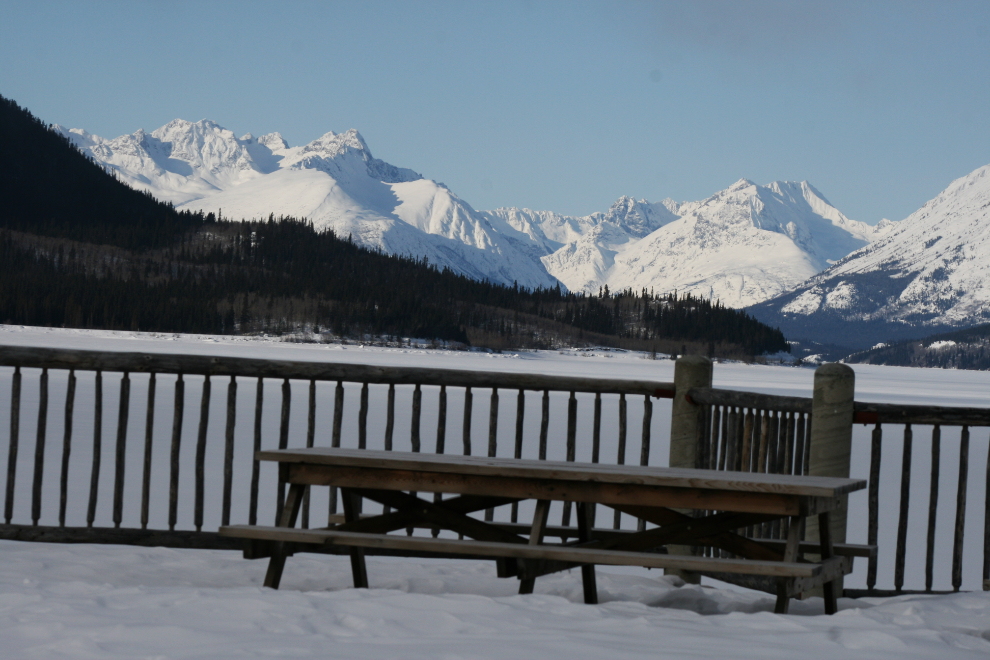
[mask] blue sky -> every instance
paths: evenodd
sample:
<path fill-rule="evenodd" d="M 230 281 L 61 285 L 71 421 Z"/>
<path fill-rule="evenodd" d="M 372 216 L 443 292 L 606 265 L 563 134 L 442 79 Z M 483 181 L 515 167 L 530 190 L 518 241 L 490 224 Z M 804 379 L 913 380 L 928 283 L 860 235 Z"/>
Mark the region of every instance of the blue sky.
<path fill-rule="evenodd" d="M 112 137 L 142 128 L 152 130 L 174 118 L 210 118 L 240 134 L 279 131 L 294 146 L 333 130 L 359 129 L 375 156 L 443 182 L 474 207 L 521 206 L 582 215 L 607 208 L 618 196 L 699 200 L 743 177 L 765 184 L 776 179 L 808 180 L 849 217 L 872 223 L 906 217 L 956 178 L 990 162 L 990 2 L 622 2 L 92 2 L 0 2 L 0 91 L 43 119 Z"/>

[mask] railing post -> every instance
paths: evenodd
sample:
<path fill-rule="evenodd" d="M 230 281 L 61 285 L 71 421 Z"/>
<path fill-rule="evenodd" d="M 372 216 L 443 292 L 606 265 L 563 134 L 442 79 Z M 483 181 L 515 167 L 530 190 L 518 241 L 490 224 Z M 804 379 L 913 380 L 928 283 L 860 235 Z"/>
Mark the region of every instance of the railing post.
<path fill-rule="evenodd" d="M 702 356 L 691 355 L 681 357 L 676 361 L 674 375 L 675 395 L 672 406 L 669 454 L 669 467 L 695 468 L 698 455 L 698 427 L 699 421 L 698 406 L 686 399 L 686 392 L 692 388 L 699 387 L 707 388 L 712 386 L 712 361 Z M 665 569 L 665 575 L 675 575 L 691 583 L 700 583 L 700 576 L 694 573 Z M 670 545 L 668 549 L 669 554 L 691 555 L 691 546 Z"/>
<path fill-rule="evenodd" d="M 830 363 L 816 369 L 814 379 L 809 471 L 808 475 L 848 478 L 850 473 L 854 403 L 855 375 L 852 368 L 844 364 Z M 831 513 L 831 534 L 833 543 L 844 543 L 846 539 L 846 530 L 848 495 L 843 495 L 838 509 Z M 817 543 L 819 539 L 818 516 L 808 516 L 806 526 L 806 540 Z M 841 596 L 842 590 L 840 578 L 837 596 Z M 815 589 L 811 595 L 820 595 L 820 589 Z"/>

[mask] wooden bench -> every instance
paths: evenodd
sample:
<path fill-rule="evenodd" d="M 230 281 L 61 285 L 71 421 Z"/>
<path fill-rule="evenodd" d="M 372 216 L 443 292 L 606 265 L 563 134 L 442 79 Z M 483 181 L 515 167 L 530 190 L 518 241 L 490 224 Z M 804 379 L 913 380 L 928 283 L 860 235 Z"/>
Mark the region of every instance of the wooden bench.
<path fill-rule="evenodd" d="M 827 613 L 836 611 L 835 580 L 852 571 L 852 556 L 870 552 L 861 546 L 843 546 L 839 555 L 830 540 L 829 513 L 838 506 L 840 496 L 866 487 L 864 480 L 587 464 L 323 448 L 259 451 L 258 460 L 278 461 L 281 480 L 290 485 L 277 527 L 239 525 L 222 527 L 219 534 L 247 539 L 249 556 L 271 555 L 265 585 L 277 589 L 287 555 L 303 547 L 348 547 L 355 587 L 369 586 L 363 551 L 372 549 L 498 559 L 499 577 L 519 577 L 521 593 L 531 593 L 537 576 L 580 566 L 586 603 L 597 603 L 594 565 L 632 565 L 706 573 L 769 576 L 777 579 L 777 612 L 786 612 L 790 597 L 823 586 Z M 314 485 L 341 487 L 345 522 L 328 529 L 293 529 L 306 488 Z M 576 541 L 545 544 L 550 501 L 572 502 L 577 510 Z M 530 526 L 489 523 L 471 517 L 471 513 L 527 499 L 536 499 L 534 520 Z M 636 533 L 593 529 L 594 508 L 598 503 L 658 525 Z M 771 542 L 746 538 L 736 532 L 742 528 L 786 517 L 790 528 L 786 541 Z M 453 531 L 468 539 L 430 538 L 388 534 L 420 525 Z M 816 546 L 801 542 L 804 519 L 817 514 L 822 538 Z M 713 546 L 734 554 L 734 558 L 694 556 L 685 546 Z M 386 514 L 361 516 L 361 499 L 369 499 L 388 507 Z M 436 502 L 416 497 L 415 492 L 447 493 L 453 496 Z M 816 552 L 822 559 L 814 563 L 800 560 L 801 552 Z M 570 533 L 564 528 L 553 533 L 566 538 Z M 668 554 L 655 552 L 666 546 Z"/>

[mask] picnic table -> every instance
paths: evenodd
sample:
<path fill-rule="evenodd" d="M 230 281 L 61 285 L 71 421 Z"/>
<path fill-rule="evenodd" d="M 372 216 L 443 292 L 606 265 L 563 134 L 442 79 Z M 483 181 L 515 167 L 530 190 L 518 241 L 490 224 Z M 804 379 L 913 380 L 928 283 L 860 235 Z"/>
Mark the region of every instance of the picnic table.
<path fill-rule="evenodd" d="M 276 526 L 236 525 L 221 527 L 220 535 L 244 538 L 256 548 L 245 556 L 271 556 L 264 585 L 278 588 L 287 554 L 300 547 L 343 546 L 349 549 L 354 587 L 368 587 L 365 549 L 496 558 L 499 577 L 518 577 L 521 593 L 531 593 L 536 577 L 578 566 L 581 570 L 586 603 L 598 602 L 594 565 L 632 565 L 702 573 L 771 576 L 777 580 L 776 612 L 786 613 L 790 597 L 822 586 L 827 614 L 836 612 L 836 580 L 852 571 L 852 557 L 867 555 L 870 547 L 832 543 L 829 518 L 845 494 L 867 487 L 865 480 L 670 468 L 623 466 L 331 448 L 258 451 L 258 460 L 279 462 L 280 480 L 290 485 Z M 345 522 L 322 529 L 294 529 L 307 486 L 340 487 Z M 468 514 L 526 500 L 536 500 L 533 521 L 527 526 L 483 521 Z M 656 525 L 639 531 L 600 530 L 593 527 L 595 505 L 604 505 Z M 554 530 L 565 542 L 547 543 L 548 513 L 553 500 L 574 504 L 578 526 L 569 533 L 577 540 L 566 542 L 567 531 Z M 739 533 L 747 527 L 781 519 L 789 521 L 787 540 L 751 539 Z M 455 539 L 406 535 L 414 527 L 448 530 L 464 537 Z M 814 544 L 801 542 L 807 517 L 818 516 L 820 541 Z M 730 556 L 698 556 L 688 546 L 712 547 L 726 551 Z M 384 505 L 381 515 L 361 515 L 363 498 Z M 444 499 L 424 499 L 416 493 L 443 493 Z M 803 553 L 818 555 L 814 562 L 804 558 Z"/>

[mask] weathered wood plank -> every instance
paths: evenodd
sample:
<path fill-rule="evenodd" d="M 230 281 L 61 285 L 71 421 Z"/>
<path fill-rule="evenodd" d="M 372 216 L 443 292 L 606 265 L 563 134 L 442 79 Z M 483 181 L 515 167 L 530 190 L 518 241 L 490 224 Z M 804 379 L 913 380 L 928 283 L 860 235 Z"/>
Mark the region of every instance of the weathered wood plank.
<path fill-rule="evenodd" d="M 360 394 L 358 420 L 358 449 L 365 449 L 367 446 L 367 423 L 369 404 L 369 388 L 368 383 L 363 383 Z"/>
<path fill-rule="evenodd" d="M 471 422 L 473 403 L 473 395 L 471 387 L 465 388 L 463 417 L 462 432 L 463 455 L 470 456 L 472 452 L 471 441 Z"/>
<path fill-rule="evenodd" d="M 442 473 L 456 473 L 468 475 L 507 476 L 538 479 L 560 479 L 593 481 L 605 483 L 666 486 L 684 488 L 715 488 L 730 491 L 763 492 L 812 497 L 833 497 L 865 488 L 866 480 L 833 477 L 753 474 L 677 468 L 626 466 L 555 461 L 519 461 L 509 458 L 474 457 L 315 447 L 310 449 L 269 450 L 258 453 L 259 459 L 297 464 L 366 467 L 381 469 L 411 469 Z"/>
<path fill-rule="evenodd" d="M 300 464 L 288 464 L 288 478 L 291 483 L 366 489 L 388 489 L 480 495 L 496 492 L 505 497 L 521 499 L 543 499 L 598 502 L 608 506 L 629 505 L 656 506 L 657 501 L 674 508 L 712 510 L 730 510 L 763 514 L 802 515 L 838 506 L 837 498 L 801 496 L 773 492 L 734 490 L 702 486 L 684 487 L 648 484 L 631 487 L 627 484 L 590 480 L 554 478 L 540 479 L 531 477 L 438 472 L 409 469 L 380 469 L 365 467 Z"/>
<path fill-rule="evenodd" d="M 303 380 L 366 382 L 373 384 L 422 385 L 511 389 L 623 393 L 667 397 L 675 387 L 669 382 L 562 376 L 547 374 L 521 374 L 418 367 L 396 367 L 213 356 L 162 354 L 5 346 L 0 346 L 0 366 L 49 368 L 144 373 L 148 372 L 224 376 L 285 378 Z"/>
<path fill-rule="evenodd" d="M 940 462 L 940 425 L 935 425 L 932 430 L 930 486 L 929 509 L 926 551 L 926 591 L 931 591 L 933 584 L 934 553 L 937 511 Z"/>
<path fill-rule="evenodd" d="M 236 401 L 237 385 L 235 376 L 231 376 L 227 392 L 224 457 L 223 470 L 222 513 L 222 525 L 229 525 L 232 495 L 233 472 L 234 438 L 236 419 Z"/>
<path fill-rule="evenodd" d="M 173 424 L 170 451 L 169 509 L 168 522 L 170 531 L 174 530 L 177 520 L 178 493 L 180 464 L 179 460 L 184 409 L 184 381 L 181 372 L 177 377 L 174 390 Z"/>
<path fill-rule="evenodd" d="M 618 413 L 618 425 L 617 454 L 616 465 L 620 466 L 625 465 L 627 424 L 627 401 L 624 393 L 620 395 Z M 621 512 L 615 509 L 614 514 L 613 527 L 617 530 L 621 528 Z"/>
<path fill-rule="evenodd" d="M 904 583 L 904 577 L 908 516 L 910 495 L 911 461 L 913 432 L 910 424 L 906 424 L 904 429 L 903 444 L 898 532 L 895 560 L 895 569 L 894 582 L 896 590 L 901 590 Z"/>
<path fill-rule="evenodd" d="M 66 515 L 68 486 L 68 474 L 71 452 L 74 402 L 76 385 L 76 378 L 74 370 L 71 370 L 68 377 L 64 417 L 64 426 L 60 484 L 59 526 L 64 528 Z"/>
<path fill-rule="evenodd" d="M 967 497 L 968 473 L 970 434 L 968 426 L 963 425 L 961 433 L 958 480 L 957 481 L 957 494 L 954 533 L 952 571 L 952 585 L 954 591 L 959 591 L 962 581 L 962 566 L 965 516 Z"/>
<path fill-rule="evenodd" d="M 141 519 L 141 529 L 147 529 L 150 509 L 150 489 L 152 465 L 155 397 L 156 397 L 156 373 L 151 373 L 149 378 L 148 387 L 145 426 L 145 438 L 143 462 L 142 484 Z"/>
<path fill-rule="evenodd" d="M 124 372 L 121 382 L 120 390 L 115 459 L 115 467 L 113 513 L 113 520 L 115 527 L 120 527 L 122 520 L 123 497 L 125 478 L 127 430 L 129 411 L 130 381 L 128 372 Z"/>
<path fill-rule="evenodd" d="M 209 418 L 209 409 L 211 394 L 211 384 L 210 375 L 205 375 L 201 397 L 200 414 L 197 439 L 195 462 L 194 524 L 197 531 L 201 531 L 204 513 L 205 479 L 205 465 L 206 443 Z"/>
<path fill-rule="evenodd" d="M 490 400 L 489 419 L 488 457 L 495 458 L 497 451 L 497 438 L 499 397 L 497 388 L 493 388 Z M 485 520 L 489 522 L 493 521 L 494 509 L 488 508 L 485 512 Z"/>
<path fill-rule="evenodd" d="M 854 419 L 858 423 L 900 424 L 956 426 L 990 426 L 990 408 L 980 408 L 872 403 L 866 402 L 855 402 L 854 407 L 855 415 Z"/>
<path fill-rule="evenodd" d="M 260 464 L 257 458 L 257 454 L 261 449 L 264 379 L 259 377 L 256 384 L 255 408 L 254 413 L 253 438 L 252 465 L 249 506 L 249 524 L 257 524 L 257 519 L 258 500 L 259 494 Z"/>
<path fill-rule="evenodd" d="M 771 410 L 783 412 L 800 412 L 811 413 L 812 399 L 808 397 L 793 397 L 761 394 L 757 393 L 713 388 L 691 388 L 686 395 L 696 404 L 714 405 Z"/>
<path fill-rule="evenodd" d="M 87 526 L 92 527 L 95 520 L 101 462 L 102 436 L 102 371 L 96 371 L 94 386 L 94 418 L 92 464 L 91 469 L 90 489 L 87 510 Z"/>
<path fill-rule="evenodd" d="M 39 400 L 33 480 L 32 487 L 32 517 L 33 525 L 37 526 L 41 513 L 41 501 L 44 461 L 46 442 L 48 396 L 48 370 L 43 368 L 39 383 Z"/>
<path fill-rule="evenodd" d="M 746 472 L 752 472 L 751 466 L 753 462 L 752 453 L 754 425 L 754 410 L 750 407 L 745 414 L 743 425 L 741 461 L 740 470 Z"/>
<path fill-rule="evenodd" d="M 307 423 L 306 448 L 310 448 L 314 446 L 315 442 L 316 411 L 316 380 L 310 380 L 309 389 Z M 309 527 L 310 506 L 310 490 L 308 487 L 304 493 L 301 512 L 301 527 L 305 529 Z"/>
<path fill-rule="evenodd" d="M 16 367 L 12 377 L 10 425 L 5 500 L 5 521 L 9 525 L 12 519 L 14 500 L 16 476 L 16 471 L 19 441 L 20 398 L 22 377 L 20 368 Z"/>
<path fill-rule="evenodd" d="M 868 497 L 868 544 L 876 546 L 878 541 L 879 497 L 879 487 L 882 441 L 882 429 L 881 424 L 877 423 L 872 431 L 871 446 L 871 458 Z M 876 584 L 877 558 L 872 556 L 868 561 L 867 582 L 867 588 L 873 590 Z"/>
<path fill-rule="evenodd" d="M 802 413 L 797 417 L 794 456 L 794 474 L 806 474 L 803 468 L 804 464 L 804 456 L 806 449 L 805 437 L 806 415 Z"/>
<path fill-rule="evenodd" d="M 756 575 L 814 577 L 822 573 L 821 564 L 736 559 L 732 560 L 614 550 L 602 550 L 569 546 L 507 543 L 483 541 L 443 539 L 321 530 L 306 530 L 278 527 L 227 526 L 220 529 L 221 536 L 320 544 L 334 544 L 365 548 L 413 549 L 469 556 L 503 556 L 530 559 L 549 559 L 585 564 L 622 565 L 697 571 L 722 571 Z"/>

